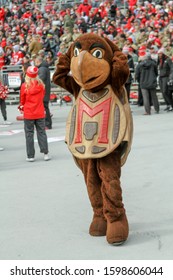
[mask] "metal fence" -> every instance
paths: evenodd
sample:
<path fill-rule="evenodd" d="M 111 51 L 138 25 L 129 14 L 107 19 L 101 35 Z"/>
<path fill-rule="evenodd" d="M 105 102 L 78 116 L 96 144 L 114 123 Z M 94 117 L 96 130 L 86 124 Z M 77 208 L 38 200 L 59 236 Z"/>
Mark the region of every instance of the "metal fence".
<path fill-rule="evenodd" d="M 3 82 L 3 84 L 8 86 L 9 89 L 15 92 L 15 91 L 19 91 L 21 86 L 22 81 L 23 73 L 22 65 L 18 65 L 16 66 L 3 66 L 1 70 L 1 75 Z"/>
<path fill-rule="evenodd" d="M 6 98 L 6 103 L 10 105 L 18 104 L 19 102 L 20 90 L 23 79 L 23 72 L 22 65 L 18 65 L 14 66 L 13 65 L 9 65 L 7 66 L 3 66 L 0 72 L 0 75 L 4 85 L 7 85 L 9 89 L 9 94 L 7 100 Z M 55 99 L 50 99 L 51 104 L 57 105 L 61 105 L 65 96 L 72 98 L 71 94 L 62 88 L 54 84 L 52 80 L 53 73 L 55 72 L 55 67 L 53 66 L 49 67 L 50 71 L 51 83 L 51 95 L 55 97 Z M 71 105 L 72 103 L 68 101 L 68 102 L 63 101 L 67 104 Z"/>

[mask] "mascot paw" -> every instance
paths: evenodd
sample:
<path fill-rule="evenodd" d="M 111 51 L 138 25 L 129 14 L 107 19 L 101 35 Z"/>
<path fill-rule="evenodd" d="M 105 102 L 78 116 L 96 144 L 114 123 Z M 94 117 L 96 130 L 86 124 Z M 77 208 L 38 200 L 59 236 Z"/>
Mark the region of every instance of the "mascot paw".
<path fill-rule="evenodd" d="M 89 234 L 92 236 L 105 236 L 106 234 L 107 228 L 107 224 L 106 220 L 102 217 L 94 217 L 89 229 Z"/>
<path fill-rule="evenodd" d="M 128 238 L 129 228 L 127 218 L 125 214 L 118 220 L 111 223 L 109 221 L 107 225 L 107 230 L 106 234 L 107 242 L 112 245 L 116 245 L 115 246 L 123 244 L 127 239 Z"/>

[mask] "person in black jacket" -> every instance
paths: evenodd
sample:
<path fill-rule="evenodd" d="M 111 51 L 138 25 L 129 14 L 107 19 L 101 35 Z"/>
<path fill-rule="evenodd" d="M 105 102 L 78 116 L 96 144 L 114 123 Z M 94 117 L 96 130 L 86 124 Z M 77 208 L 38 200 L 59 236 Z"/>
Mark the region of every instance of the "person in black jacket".
<path fill-rule="evenodd" d="M 47 63 L 42 57 L 38 56 L 35 60 L 35 66 L 37 66 L 39 68 L 38 75 L 41 80 L 42 80 L 45 85 L 45 90 L 44 105 L 46 113 L 45 124 L 47 129 L 52 129 L 52 121 L 49 108 L 50 95 L 51 87 L 50 73 L 49 66 Z"/>
<path fill-rule="evenodd" d="M 168 84 L 167 82 L 168 86 L 168 95 L 170 99 L 170 102 L 171 106 L 168 111 L 168 112 L 173 111 L 173 61 L 172 63 L 170 73 L 168 80 Z"/>
<path fill-rule="evenodd" d="M 156 95 L 157 81 L 158 71 L 157 64 L 153 59 L 152 61 L 151 56 L 150 54 L 146 54 L 144 57 L 142 62 L 140 62 L 140 63 L 136 69 L 136 78 L 139 82 L 142 93 L 145 111 L 145 114 L 143 115 L 149 115 L 151 114 L 150 95 L 151 95 L 152 102 L 156 113 L 159 113 L 159 104 L 157 94 Z"/>
<path fill-rule="evenodd" d="M 165 52 L 164 48 L 161 48 L 158 52 L 158 61 L 159 77 L 159 81 L 160 89 L 161 91 L 166 104 L 166 109 L 165 107 L 164 111 L 169 111 L 171 107 L 170 96 L 169 97 L 168 84 L 168 79 L 170 74 L 172 62 L 170 58 L 165 54 Z"/>
<path fill-rule="evenodd" d="M 136 73 L 138 73 L 138 69 L 140 66 L 141 60 L 138 60 L 138 62 L 135 69 L 135 79 L 138 83 L 138 96 L 137 105 L 139 106 L 143 106 L 143 99 L 142 92 L 140 86 L 140 80 L 137 80 L 140 78 L 139 74 L 137 78 L 136 76 Z"/>
<path fill-rule="evenodd" d="M 115 20 L 117 5 L 115 4 L 113 4 L 110 6 L 109 13 L 111 20 Z"/>
<path fill-rule="evenodd" d="M 127 81 L 126 80 L 125 86 L 128 98 L 129 101 L 130 99 L 130 94 L 131 86 L 133 81 L 133 77 L 134 69 L 135 68 L 134 65 L 133 57 L 129 54 L 129 49 L 128 47 L 124 47 L 122 51 L 127 57 L 128 61 L 129 71 L 130 69 L 130 74 Z"/>

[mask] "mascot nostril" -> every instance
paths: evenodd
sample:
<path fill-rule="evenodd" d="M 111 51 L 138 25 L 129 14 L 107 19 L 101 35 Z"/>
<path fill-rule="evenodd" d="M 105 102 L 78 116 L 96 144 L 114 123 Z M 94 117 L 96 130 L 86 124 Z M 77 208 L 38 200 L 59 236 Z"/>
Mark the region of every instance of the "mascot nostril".
<path fill-rule="evenodd" d="M 129 232 L 128 222 L 122 198 L 122 191 L 120 182 L 121 166 L 125 163 L 131 148 L 133 132 L 133 124 L 130 107 L 128 101 L 124 85 L 129 75 L 129 69 L 126 56 L 110 41 L 95 34 L 84 34 L 77 38 L 75 42 L 71 45 L 66 54 L 60 56 L 53 78 L 54 83 L 58 85 L 74 95 L 75 101 L 67 120 L 66 133 L 66 142 L 70 151 L 78 166 L 81 170 L 84 176 L 89 197 L 93 212 L 93 218 L 89 228 L 89 232 L 91 236 L 106 236 L 107 242 L 114 245 L 119 245 L 127 240 Z M 68 75 L 71 70 L 72 75 Z"/>

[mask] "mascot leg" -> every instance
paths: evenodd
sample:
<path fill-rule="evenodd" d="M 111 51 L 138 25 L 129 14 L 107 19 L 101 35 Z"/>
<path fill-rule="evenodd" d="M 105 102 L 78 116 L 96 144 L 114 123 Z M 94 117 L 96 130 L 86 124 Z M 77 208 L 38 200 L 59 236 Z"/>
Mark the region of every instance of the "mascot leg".
<path fill-rule="evenodd" d="M 101 189 L 103 200 L 103 213 L 106 218 L 107 222 L 107 229 L 106 236 L 108 243 L 115 245 L 119 245 L 123 243 L 128 237 L 129 229 L 124 207 L 122 200 L 122 192 L 120 184 L 121 168 L 121 153 L 120 149 L 116 149 L 115 151 L 105 157 L 98 159 L 98 165 L 99 175 L 102 181 L 102 185 Z"/>
<path fill-rule="evenodd" d="M 85 180 L 87 187 L 88 194 L 93 210 L 94 213 L 92 222 L 90 226 L 89 231 L 90 235 L 95 236 L 105 236 L 106 234 L 107 227 L 107 223 L 105 218 L 103 214 L 103 202 L 101 190 L 101 180 L 99 176 L 98 177 L 97 164 L 97 160 L 95 159 L 79 159 L 75 158 L 76 161 L 78 165 L 82 171 L 84 175 Z"/>

